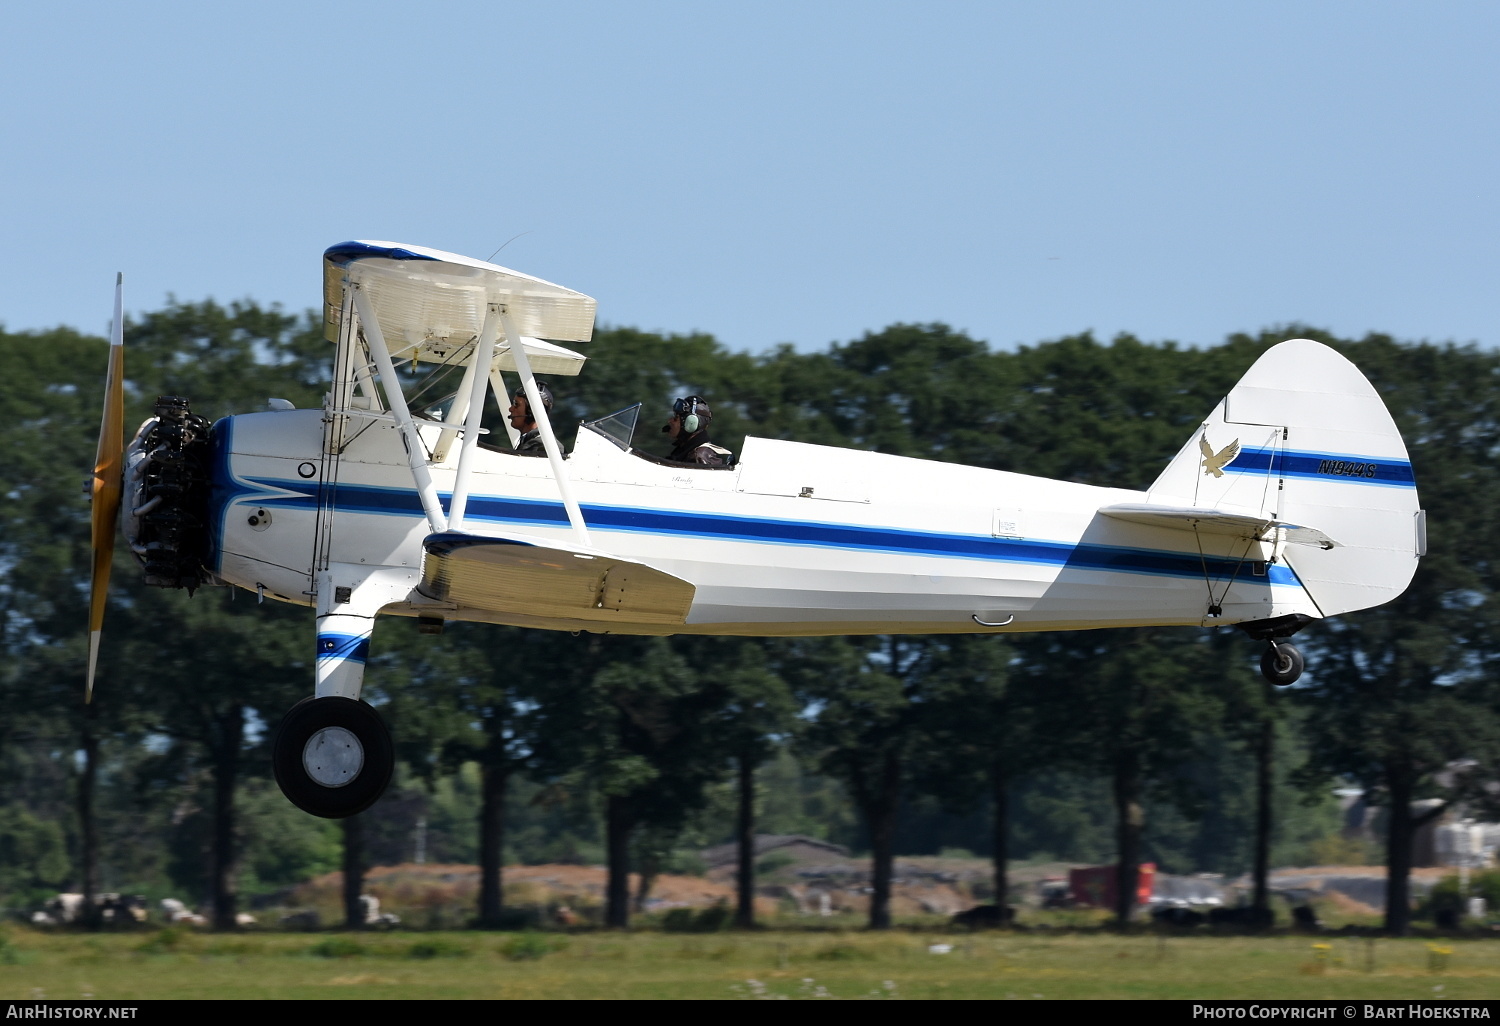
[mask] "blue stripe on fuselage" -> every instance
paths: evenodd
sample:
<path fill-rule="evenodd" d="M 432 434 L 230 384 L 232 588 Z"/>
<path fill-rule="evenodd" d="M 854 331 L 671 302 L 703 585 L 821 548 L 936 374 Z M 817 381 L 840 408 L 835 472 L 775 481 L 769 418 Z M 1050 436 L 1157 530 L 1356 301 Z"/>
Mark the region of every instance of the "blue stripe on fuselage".
<path fill-rule="evenodd" d="M 1047 565 L 1086 570 L 1225 580 L 1232 575 L 1253 580 L 1252 561 L 1150 549 L 939 533 L 901 529 L 627 507 L 583 505 L 585 522 L 593 529 L 698 537 L 724 541 L 781 544 Z M 488 496 L 470 496 L 465 519 L 513 527 L 568 527 L 566 513 L 560 502 Z M 334 505 L 342 512 L 419 518 L 424 515 L 417 493 L 411 489 L 339 484 Z M 267 488 L 301 495 L 264 496 L 259 501 L 270 507 L 313 511 L 316 506 L 317 483 L 269 479 L 251 479 Z M 1296 586 L 1296 577 L 1283 565 L 1270 565 L 1264 583 Z M 438 497 L 446 512 L 451 495 L 441 492 Z"/>

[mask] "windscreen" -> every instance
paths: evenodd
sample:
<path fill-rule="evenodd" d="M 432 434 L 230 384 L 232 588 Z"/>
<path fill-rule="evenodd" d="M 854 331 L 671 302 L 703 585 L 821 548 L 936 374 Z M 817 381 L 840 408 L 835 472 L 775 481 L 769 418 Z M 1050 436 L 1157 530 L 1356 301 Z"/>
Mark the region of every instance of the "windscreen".
<path fill-rule="evenodd" d="M 596 420 L 584 422 L 583 426 L 591 429 L 609 439 L 623 450 L 628 451 L 638 419 L 642 404 L 638 403 Z"/>

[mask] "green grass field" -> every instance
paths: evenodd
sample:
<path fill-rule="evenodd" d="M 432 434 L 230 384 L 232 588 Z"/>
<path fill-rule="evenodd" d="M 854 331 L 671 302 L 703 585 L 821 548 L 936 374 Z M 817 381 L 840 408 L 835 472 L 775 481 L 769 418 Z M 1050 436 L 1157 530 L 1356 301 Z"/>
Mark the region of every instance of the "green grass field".
<path fill-rule="evenodd" d="M 1500 993 L 1500 940 L 1367 940 L 1358 938 L 1120 936 L 1106 933 L 982 934 L 767 931 L 753 934 L 674 935 L 656 932 L 553 934 L 433 932 L 214 935 L 167 930 L 94 936 L 9 929 L 0 943 L 0 997 L 11 999 L 288 998 L 826 998 L 859 999 L 1006 998 L 1491 998 Z"/>

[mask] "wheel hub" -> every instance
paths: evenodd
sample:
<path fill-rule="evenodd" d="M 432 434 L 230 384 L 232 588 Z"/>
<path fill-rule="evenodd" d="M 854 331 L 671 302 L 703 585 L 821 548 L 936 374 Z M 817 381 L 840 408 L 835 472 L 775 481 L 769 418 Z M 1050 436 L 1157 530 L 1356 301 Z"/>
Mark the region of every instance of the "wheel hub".
<path fill-rule="evenodd" d="M 310 737 L 304 748 L 302 762 L 307 776 L 316 783 L 326 788 L 338 788 L 351 782 L 358 776 L 364 765 L 364 749 L 357 736 L 344 727 L 332 726 L 319 730 Z"/>

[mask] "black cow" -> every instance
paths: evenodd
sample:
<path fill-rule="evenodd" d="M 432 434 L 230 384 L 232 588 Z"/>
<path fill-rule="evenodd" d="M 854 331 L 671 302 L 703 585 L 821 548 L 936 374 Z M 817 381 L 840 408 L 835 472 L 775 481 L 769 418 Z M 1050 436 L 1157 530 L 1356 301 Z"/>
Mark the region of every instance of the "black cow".
<path fill-rule="evenodd" d="M 1203 913 L 1188 907 L 1178 906 L 1160 906 L 1153 909 L 1151 913 L 1152 919 L 1157 923 L 1169 926 L 1187 928 L 1197 927 L 1207 921 Z"/>
<path fill-rule="evenodd" d="M 1003 907 L 992 904 L 979 905 L 954 915 L 953 920 L 954 925 L 968 927 L 972 929 L 989 929 L 1000 928 L 1011 925 L 1014 920 L 1014 908 Z"/>
<path fill-rule="evenodd" d="M 1222 907 L 1211 909 L 1208 916 L 1209 924 L 1216 926 L 1235 926 L 1253 929 L 1265 929 L 1274 925 L 1274 914 L 1269 908 L 1258 908 L 1254 906 L 1240 906 L 1236 907 Z"/>
<path fill-rule="evenodd" d="M 1292 911 L 1293 923 L 1295 929 L 1303 931 L 1314 932 L 1322 929 L 1323 925 L 1317 916 L 1315 910 L 1309 905 L 1303 904 L 1294 907 Z"/>

